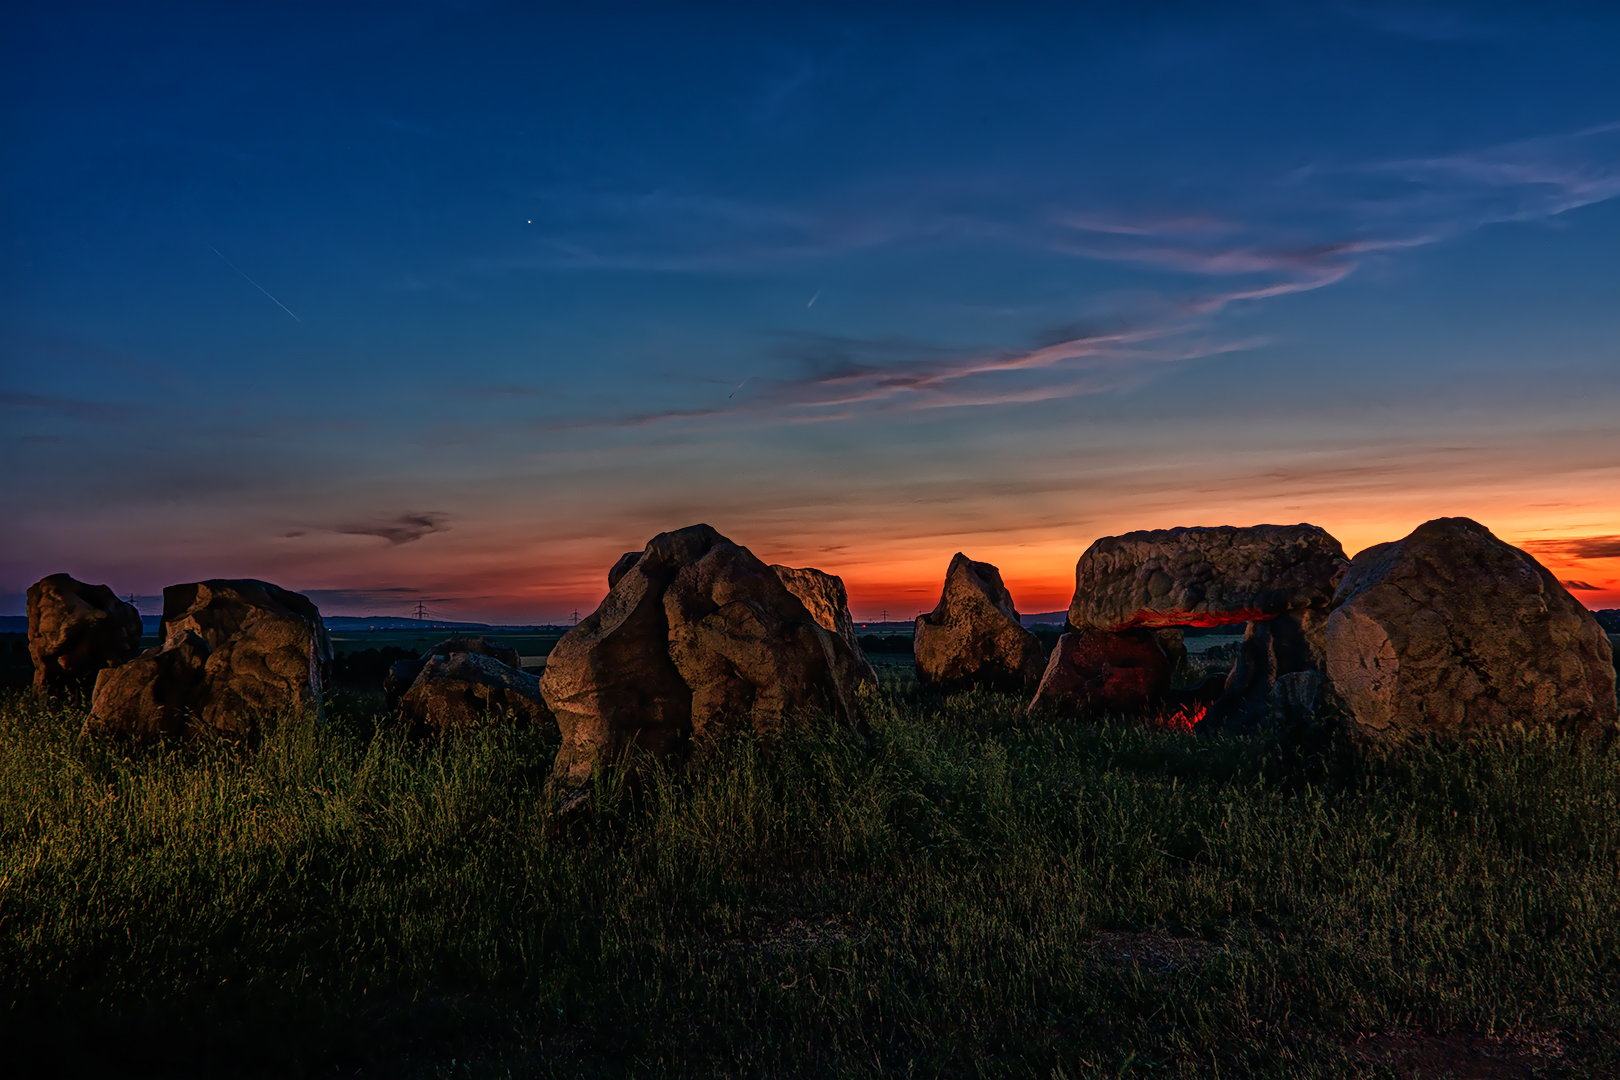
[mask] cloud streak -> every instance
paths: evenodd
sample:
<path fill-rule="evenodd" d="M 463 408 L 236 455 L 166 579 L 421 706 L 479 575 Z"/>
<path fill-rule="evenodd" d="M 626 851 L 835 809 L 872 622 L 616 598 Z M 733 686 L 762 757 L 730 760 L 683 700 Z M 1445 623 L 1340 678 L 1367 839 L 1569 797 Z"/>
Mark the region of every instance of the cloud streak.
<path fill-rule="evenodd" d="M 374 536 L 385 540 L 391 545 L 400 545 L 414 542 L 427 535 L 449 530 L 449 515 L 435 512 L 409 512 L 380 522 L 343 525 L 331 530 L 346 535 Z"/>
<path fill-rule="evenodd" d="M 1532 554 L 1579 559 L 1620 559 L 1620 535 L 1597 535 L 1580 537 L 1525 541 L 1521 546 Z"/>
<path fill-rule="evenodd" d="M 553 234 L 529 254 L 481 262 L 472 272 L 488 273 L 539 267 L 703 271 L 803 264 L 876 247 L 966 242 L 1043 251 L 1077 260 L 1132 264 L 1163 275 L 1145 311 L 1113 317 L 1129 329 L 1082 334 L 1034 347 L 947 349 L 925 341 L 816 339 L 804 335 L 774 358 L 809 371 L 801 376 L 753 374 L 721 404 L 688 399 L 673 407 L 551 427 L 634 426 L 772 417 L 781 422 L 825 421 L 876 412 L 998 405 L 1108 392 L 1139 384 L 1168 365 L 1255 346 L 1259 340 L 1221 335 L 1220 320 L 1232 307 L 1259 304 L 1338 285 L 1370 262 L 1459 237 L 1488 224 L 1544 220 L 1620 196 L 1620 122 L 1447 155 L 1344 165 L 1317 165 L 1246 186 L 1210 204 L 1144 214 L 1112 211 L 1075 199 L 985 199 L 981 184 L 885 185 L 835 205 L 791 209 L 661 190 L 636 195 L 545 193 L 543 201 L 556 213 Z"/>

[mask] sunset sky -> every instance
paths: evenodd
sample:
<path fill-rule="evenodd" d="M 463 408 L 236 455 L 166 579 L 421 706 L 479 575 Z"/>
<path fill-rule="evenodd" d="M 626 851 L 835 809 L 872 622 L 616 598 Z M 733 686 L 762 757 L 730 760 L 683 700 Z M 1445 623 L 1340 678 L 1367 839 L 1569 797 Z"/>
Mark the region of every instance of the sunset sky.
<path fill-rule="evenodd" d="M 765 559 L 842 574 L 859 620 L 932 608 L 953 552 L 998 564 L 1024 612 L 1066 608 L 1077 557 L 1097 537 L 1145 527 L 1312 522 L 1355 552 L 1438 516 L 1467 515 L 1536 555 L 1592 607 L 1620 607 L 1620 15 L 1617 6 L 1333 4 L 1038 6 L 680 5 L 64 5 L 10 5 L 0 28 L 0 266 L 1 614 L 22 613 L 27 584 L 58 570 L 138 596 L 149 613 L 163 585 L 215 576 L 258 576 L 311 595 L 327 614 L 407 614 L 420 601 L 442 618 L 557 622 L 600 601 L 612 561 L 660 531 L 705 521 Z"/>

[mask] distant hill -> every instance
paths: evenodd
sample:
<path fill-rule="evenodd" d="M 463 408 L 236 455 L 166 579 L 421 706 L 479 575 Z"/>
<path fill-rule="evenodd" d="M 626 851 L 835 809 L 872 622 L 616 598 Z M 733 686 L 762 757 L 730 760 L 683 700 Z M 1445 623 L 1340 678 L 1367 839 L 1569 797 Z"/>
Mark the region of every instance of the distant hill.
<path fill-rule="evenodd" d="M 1022 614 L 1020 618 L 1023 626 L 1028 627 L 1036 625 L 1047 625 L 1062 626 L 1066 624 L 1068 614 L 1067 610 L 1053 612 L 1029 614 Z"/>
<path fill-rule="evenodd" d="M 484 623 L 434 620 L 426 621 L 394 616 L 324 616 L 323 621 L 329 631 L 386 630 L 473 630 L 494 631 L 564 629 L 568 628 L 541 624 L 527 624 L 519 626 L 495 625 Z M 27 615 L 0 616 L 0 633 L 27 633 Z M 157 615 L 142 615 L 143 633 L 154 634 L 159 633 L 161 617 Z"/>

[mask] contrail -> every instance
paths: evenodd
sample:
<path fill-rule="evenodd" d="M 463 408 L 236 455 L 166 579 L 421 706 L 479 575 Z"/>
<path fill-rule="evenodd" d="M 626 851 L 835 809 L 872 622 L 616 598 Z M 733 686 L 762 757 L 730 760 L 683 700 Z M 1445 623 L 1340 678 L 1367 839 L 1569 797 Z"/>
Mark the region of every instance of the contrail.
<path fill-rule="evenodd" d="M 746 383 L 747 379 L 745 378 L 728 396 L 728 400 L 734 396 L 742 387 Z"/>
<path fill-rule="evenodd" d="M 807 304 L 807 308 L 812 307 L 821 294 L 819 289 L 812 297 Z"/>
<path fill-rule="evenodd" d="M 241 276 L 280 307 L 288 314 L 301 324 L 301 318 L 292 312 L 288 308 L 250 277 L 210 244 L 204 243 L 207 246 Z"/>

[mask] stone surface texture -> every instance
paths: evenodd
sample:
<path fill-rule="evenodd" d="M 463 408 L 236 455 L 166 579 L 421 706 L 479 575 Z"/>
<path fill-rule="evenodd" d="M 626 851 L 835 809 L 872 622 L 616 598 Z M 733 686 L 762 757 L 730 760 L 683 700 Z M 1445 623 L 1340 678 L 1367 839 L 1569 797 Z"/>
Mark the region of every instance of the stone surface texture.
<path fill-rule="evenodd" d="M 849 607 L 846 587 L 840 577 L 812 568 L 794 568 L 772 564 L 771 569 L 794 596 L 800 600 L 817 624 L 841 637 L 860 661 L 868 683 L 876 687 L 877 675 L 860 646 Z"/>
<path fill-rule="evenodd" d="M 863 665 L 840 636 L 821 627 L 767 565 L 708 525 L 698 525 L 657 535 L 621 574 L 598 609 L 565 634 L 549 655 L 540 691 L 559 724 L 563 741 L 552 778 L 565 797 L 589 780 L 595 763 L 637 750 L 659 756 L 678 754 L 736 731 L 768 736 L 813 713 L 826 713 L 854 729 L 859 723 L 853 700 L 864 677 Z"/>
<path fill-rule="evenodd" d="M 540 694 L 539 679 L 488 653 L 477 651 L 438 651 L 436 646 L 398 705 L 400 713 L 420 728 L 435 731 L 472 729 L 485 723 L 490 717 L 507 713 L 527 723 L 545 723 L 552 718 Z"/>
<path fill-rule="evenodd" d="M 27 591 L 28 647 L 34 670 L 34 690 L 46 694 L 73 688 L 88 689 L 104 666 L 133 658 L 138 653 L 142 626 L 138 610 L 119 599 L 108 586 L 87 584 L 64 573 L 50 575 L 31 585 Z"/>
<path fill-rule="evenodd" d="M 202 727 L 226 735 L 249 735 L 264 715 L 321 707 L 333 651 L 317 607 L 304 596 L 257 579 L 214 579 L 164 588 L 163 635 L 166 641 L 183 632 L 193 632 L 208 645 L 207 676 L 197 707 Z"/>
<path fill-rule="evenodd" d="M 1442 518 L 1424 523 L 1402 540 L 1361 551 L 1339 585 L 1325 630 L 1326 670 L 1332 690 L 1344 707 L 1348 735 L 1363 748 L 1386 751 L 1416 738 L 1448 738 L 1520 725 L 1612 734 L 1618 722 L 1612 647 L 1591 613 L 1530 555 L 1497 539 L 1483 526 L 1467 518 Z"/>
<path fill-rule="evenodd" d="M 1080 558 L 1076 568 L 1076 587 L 1068 618 L 1071 629 L 1094 627 L 1115 632 L 1138 627 L 1214 626 L 1268 619 L 1291 610 L 1326 607 L 1348 562 L 1338 541 L 1317 526 L 1303 524 L 1290 526 L 1196 527 L 1138 531 L 1096 540 Z"/>
<path fill-rule="evenodd" d="M 164 736 L 179 736 L 197 733 L 198 709 L 204 694 L 210 650 L 204 639 L 188 629 L 172 636 L 164 645 L 148 649 L 127 662 L 104 669 L 96 679 L 90 712 L 82 733 L 108 734 L 146 740 Z"/>
<path fill-rule="evenodd" d="M 1140 712 L 1160 704 L 1169 693 L 1174 665 L 1157 633 L 1141 628 L 1115 633 L 1090 627 L 1061 634 L 1044 671 L 1029 709 L 1031 713 L 1051 712 L 1060 714 Z"/>
<path fill-rule="evenodd" d="M 933 612 L 917 617 L 912 645 L 920 683 L 946 690 L 980 687 L 1010 692 L 1026 692 L 1040 681 L 1046 657 L 1039 639 L 1022 626 L 1012 598 L 995 566 L 972 560 L 959 551 L 948 566 L 941 598 Z"/>
<path fill-rule="evenodd" d="M 623 554 L 609 570 L 608 575 L 609 589 L 613 588 L 628 570 L 633 567 L 642 555 L 642 551 L 634 551 Z"/>

